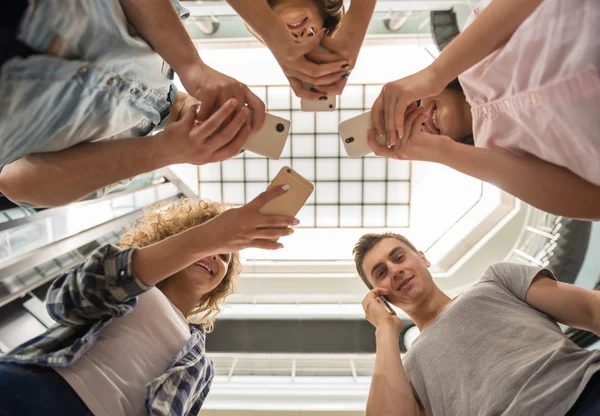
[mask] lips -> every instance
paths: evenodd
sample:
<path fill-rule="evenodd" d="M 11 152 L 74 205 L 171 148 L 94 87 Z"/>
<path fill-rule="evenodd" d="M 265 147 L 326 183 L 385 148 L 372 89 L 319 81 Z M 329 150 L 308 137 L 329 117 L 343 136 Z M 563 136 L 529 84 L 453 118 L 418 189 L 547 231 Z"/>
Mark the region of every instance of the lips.
<path fill-rule="evenodd" d="M 202 260 L 195 262 L 195 266 L 202 268 L 212 275 L 213 274 L 212 267 L 206 262 Z"/>
<path fill-rule="evenodd" d="M 429 116 L 426 120 L 427 127 L 433 132 L 437 134 L 441 133 L 438 125 L 437 118 L 437 106 L 434 102 L 433 104 L 430 111 L 429 112 Z"/>
<path fill-rule="evenodd" d="M 414 276 L 413 276 L 409 278 L 408 278 L 403 281 L 402 281 L 397 290 L 400 291 L 410 282 L 413 280 Z"/>
<path fill-rule="evenodd" d="M 308 21 L 308 17 L 306 17 L 301 20 L 296 22 L 291 23 L 287 23 L 287 27 L 291 30 L 298 30 L 304 27 Z"/>

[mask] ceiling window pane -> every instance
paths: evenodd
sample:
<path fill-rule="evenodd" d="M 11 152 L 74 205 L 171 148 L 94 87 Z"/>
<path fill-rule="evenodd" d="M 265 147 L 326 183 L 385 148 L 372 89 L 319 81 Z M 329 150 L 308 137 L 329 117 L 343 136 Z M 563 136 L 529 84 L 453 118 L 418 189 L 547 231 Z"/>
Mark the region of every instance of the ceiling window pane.
<path fill-rule="evenodd" d="M 386 177 L 386 163 L 385 159 L 379 158 L 364 158 L 364 178 L 367 180 L 384 180 Z"/>
<path fill-rule="evenodd" d="M 243 182 L 239 182 L 237 183 L 224 183 L 223 186 L 224 200 L 227 204 L 236 205 L 242 205 L 246 202 L 245 199 L 245 188 Z"/>
<path fill-rule="evenodd" d="M 362 109 L 364 100 L 363 87 L 362 85 L 350 85 L 345 87 L 343 94 L 340 98 L 340 107 L 347 109 Z"/>
<path fill-rule="evenodd" d="M 320 112 L 316 113 L 316 132 L 320 134 L 334 134 L 337 136 L 338 133 L 339 121 L 338 111 L 331 111 L 329 112 Z"/>
<path fill-rule="evenodd" d="M 214 163 L 206 164 L 200 166 L 200 181 L 220 181 L 221 179 L 220 168 L 220 164 Z"/>
<path fill-rule="evenodd" d="M 322 204 L 335 204 L 339 203 L 338 193 L 339 191 L 339 183 L 325 182 L 319 182 L 315 188 L 316 192 L 316 197 L 317 205 Z"/>
<path fill-rule="evenodd" d="M 215 202 L 222 202 L 223 198 L 221 192 L 221 183 L 209 183 L 201 182 L 199 188 L 199 194 L 200 198 L 204 199 L 208 199 Z"/>
<path fill-rule="evenodd" d="M 320 180 L 339 180 L 339 160 L 332 158 L 318 158 L 316 163 L 317 169 L 317 178 Z"/>
<path fill-rule="evenodd" d="M 301 157 L 314 157 L 315 153 L 315 135 L 293 134 L 288 140 L 291 144 L 292 153 L 294 158 Z"/>
<path fill-rule="evenodd" d="M 265 181 L 267 176 L 267 171 L 268 159 L 264 158 L 259 159 L 246 159 L 245 168 L 246 180 L 250 181 L 254 181 L 259 180 Z"/>
<path fill-rule="evenodd" d="M 291 133 L 304 133 L 315 134 L 315 113 L 311 112 L 294 111 L 292 114 L 291 124 Z"/>
<path fill-rule="evenodd" d="M 341 174 L 343 179 L 348 180 L 361 180 L 363 175 L 363 163 L 361 159 L 349 159 L 345 158 L 341 160 Z"/>
<path fill-rule="evenodd" d="M 411 165 L 410 161 L 389 159 L 387 160 L 388 166 L 388 178 L 391 180 L 406 180 L 410 179 L 410 171 Z"/>
<path fill-rule="evenodd" d="M 338 157 L 340 154 L 340 143 L 341 141 L 338 134 L 319 134 L 316 139 L 317 151 L 317 157 Z"/>
<path fill-rule="evenodd" d="M 410 191 L 410 184 L 407 182 L 388 182 L 387 187 L 387 202 L 391 204 L 405 204 L 409 203 Z"/>
<path fill-rule="evenodd" d="M 227 162 L 223 164 L 222 172 L 223 182 L 232 181 L 239 181 L 244 175 L 244 160 L 240 159 L 232 159 L 227 161 Z"/>
<path fill-rule="evenodd" d="M 361 182 L 341 182 L 341 195 L 340 202 L 344 204 L 360 204 L 363 199 L 362 190 L 362 186 Z"/>
<path fill-rule="evenodd" d="M 362 222 L 362 206 L 358 205 L 342 205 L 340 208 L 340 227 L 360 227 Z"/>
<path fill-rule="evenodd" d="M 388 205 L 387 212 L 387 220 L 388 222 L 387 227 L 409 227 L 409 206 L 405 205 L 400 205 L 396 206 L 392 205 Z"/>
<path fill-rule="evenodd" d="M 385 227 L 385 217 L 386 211 L 384 205 L 365 205 L 364 208 L 364 227 Z"/>
<path fill-rule="evenodd" d="M 291 91 L 289 87 L 281 86 L 272 86 L 268 88 L 267 95 L 267 99 L 266 104 L 270 110 L 284 110 L 290 108 Z"/>
<path fill-rule="evenodd" d="M 368 204 L 385 204 L 386 200 L 386 187 L 384 182 L 367 182 L 363 184 L 364 190 L 364 202 Z"/>
<path fill-rule="evenodd" d="M 337 227 L 339 222 L 338 221 L 338 206 L 332 205 L 317 205 L 317 227 Z"/>
<path fill-rule="evenodd" d="M 293 169 L 298 172 L 308 180 L 312 182 L 316 181 L 315 174 L 315 159 L 292 159 L 292 165 Z"/>

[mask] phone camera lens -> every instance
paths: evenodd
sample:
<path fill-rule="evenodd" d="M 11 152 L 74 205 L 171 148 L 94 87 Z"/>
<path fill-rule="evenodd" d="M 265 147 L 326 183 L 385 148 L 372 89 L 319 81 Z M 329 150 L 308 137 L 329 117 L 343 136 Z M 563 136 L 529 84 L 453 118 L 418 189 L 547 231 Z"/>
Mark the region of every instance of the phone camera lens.
<path fill-rule="evenodd" d="M 285 130 L 285 126 L 281 123 L 278 123 L 276 126 L 276 131 L 279 132 L 283 132 Z"/>
<path fill-rule="evenodd" d="M 350 137 L 344 140 L 346 141 L 344 142 L 348 143 L 348 144 L 353 142 L 354 141 L 354 137 Z"/>
<path fill-rule="evenodd" d="M 288 168 L 287 171 L 288 174 L 291 174 L 292 170 Z"/>
<path fill-rule="evenodd" d="M 328 97 L 326 96 L 322 96 L 318 99 L 322 101 L 327 100 Z"/>

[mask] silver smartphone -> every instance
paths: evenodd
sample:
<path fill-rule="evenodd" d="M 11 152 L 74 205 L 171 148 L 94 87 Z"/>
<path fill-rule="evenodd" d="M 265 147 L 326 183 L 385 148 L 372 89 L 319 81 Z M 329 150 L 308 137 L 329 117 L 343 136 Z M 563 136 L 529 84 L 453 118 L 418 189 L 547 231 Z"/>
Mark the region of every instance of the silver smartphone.
<path fill-rule="evenodd" d="M 373 152 L 368 143 L 368 131 L 371 126 L 372 128 L 371 116 L 371 112 L 369 111 L 347 120 L 343 122 L 339 125 L 339 134 L 346 152 L 350 158 L 359 158 Z M 377 135 L 377 140 L 381 145 L 385 145 L 386 141 L 385 135 L 378 136 Z"/>
<path fill-rule="evenodd" d="M 311 100 L 301 99 L 301 107 L 302 111 L 307 112 L 316 112 L 335 111 L 336 107 L 337 96 L 333 95 L 327 95 L 323 94 L 318 100 Z"/>
<path fill-rule="evenodd" d="M 287 140 L 290 129 L 290 121 L 284 119 L 270 114 L 266 113 L 264 124 L 258 132 L 251 133 L 243 147 L 244 149 L 275 160 L 279 159 Z M 247 123 L 251 124 L 253 115 L 251 110 Z"/>
<path fill-rule="evenodd" d="M 392 308 L 388 302 L 383 296 L 378 296 L 377 299 L 381 306 L 385 308 L 389 313 L 391 313 L 395 314 L 394 310 Z"/>

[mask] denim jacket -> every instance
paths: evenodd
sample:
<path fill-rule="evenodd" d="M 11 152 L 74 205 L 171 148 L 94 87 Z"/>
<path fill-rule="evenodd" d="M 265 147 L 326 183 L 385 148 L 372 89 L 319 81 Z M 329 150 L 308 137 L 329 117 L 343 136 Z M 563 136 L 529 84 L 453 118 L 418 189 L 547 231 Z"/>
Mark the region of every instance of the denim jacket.
<path fill-rule="evenodd" d="M 131 258 L 135 249 L 122 250 L 112 245 L 105 245 L 96 250 L 86 262 L 55 279 L 47 293 L 46 303 L 49 314 L 57 323 L 41 335 L 17 347 L 6 355 L 0 357 L 0 361 L 54 367 L 67 367 L 84 355 L 96 341 L 101 331 L 115 319 L 132 311 L 137 302 L 137 296 L 150 288 L 133 275 L 131 268 Z M 150 416 L 197 415 L 208 393 L 214 374 L 212 361 L 205 355 L 205 332 L 201 325 L 190 325 L 191 337 L 163 374 L 147 385 L 146 407 Z"/>
<path fill-rule="evenodd" d="M 83 142 L 147 135 L 155 128 L 166 124 L 176 89 L 172 88 L 173 71 L 162 59 L 131 27 L 118 0 L 87 1 L 75 0 L 30 0 L 30 6 L 21 20 L 17 36 L 24 44 L 38 51 L 45 51 L 58 39 L 61 46 L 61 57 L 42 54 L 10 59 L 0 69 L 0 167 L 32 153 L 59 151 Z M 190 13 L 176 0 L 172 1 L 181 18 L 186 19 Z"/>

